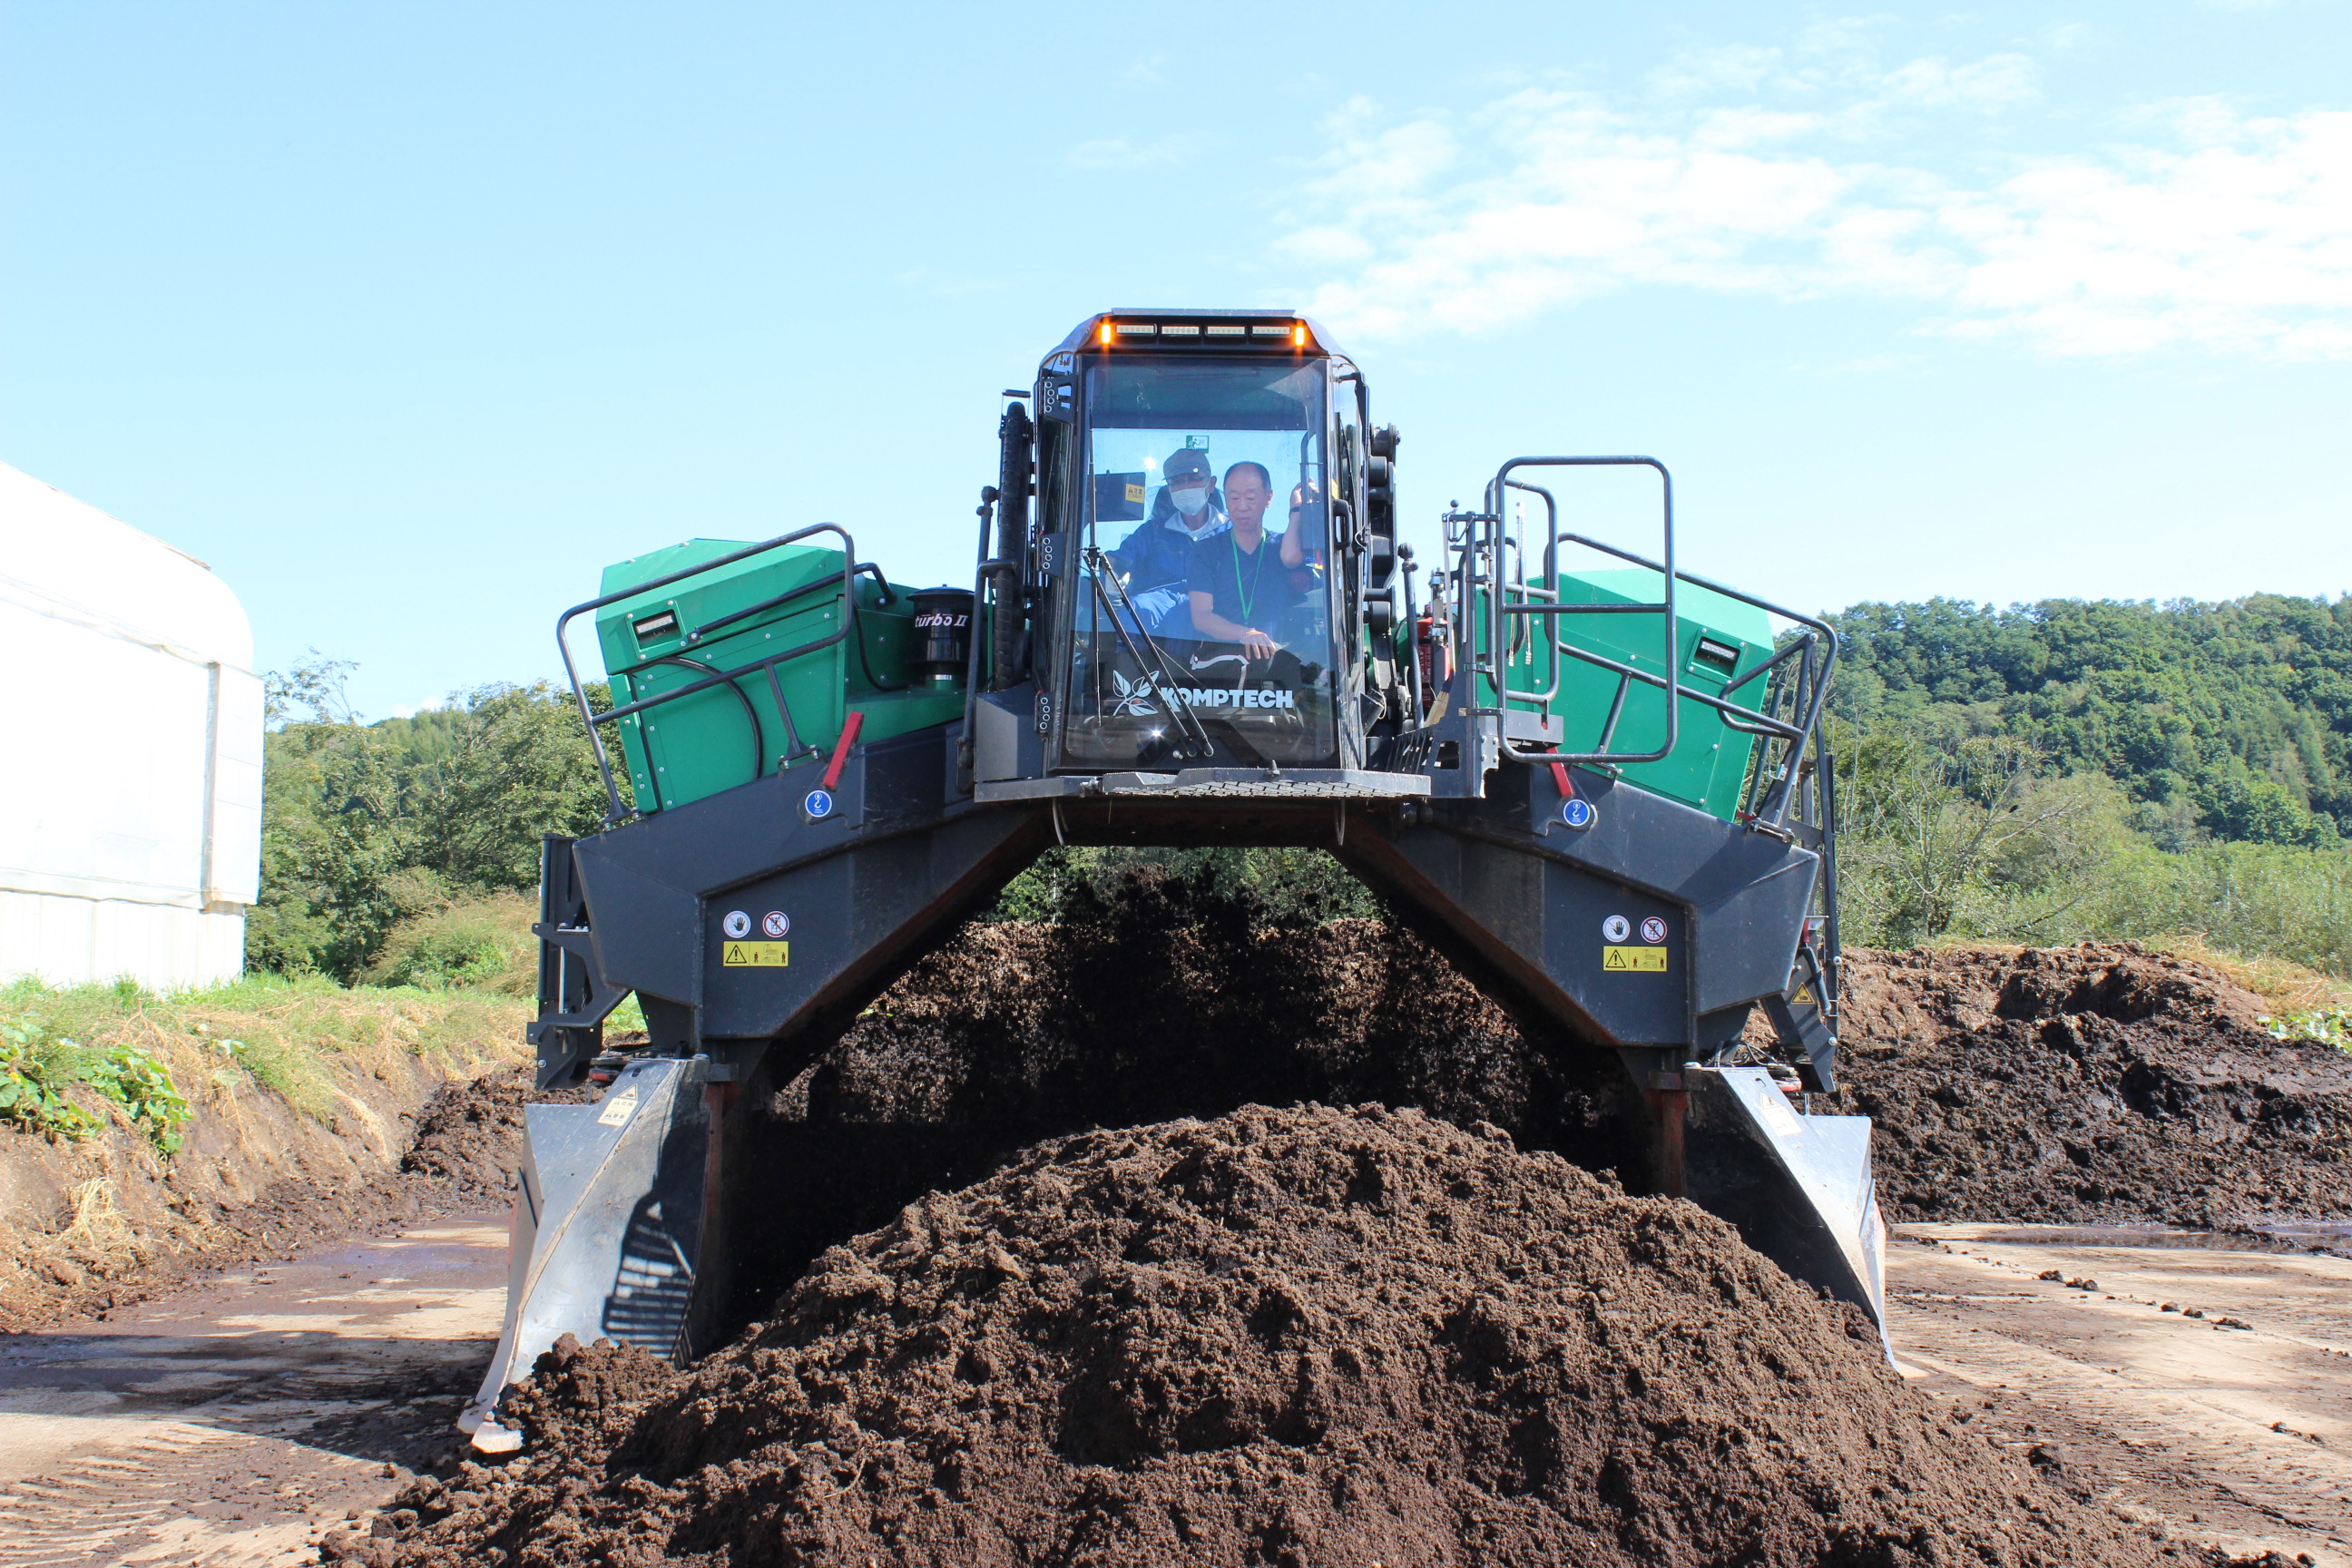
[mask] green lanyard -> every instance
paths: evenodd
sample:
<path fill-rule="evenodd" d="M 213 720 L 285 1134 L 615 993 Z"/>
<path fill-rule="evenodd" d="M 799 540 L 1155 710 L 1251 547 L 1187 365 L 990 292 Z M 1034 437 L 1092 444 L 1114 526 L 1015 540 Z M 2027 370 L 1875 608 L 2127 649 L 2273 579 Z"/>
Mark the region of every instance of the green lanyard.
<path fill-rule="evenodd" d="M 1241 605 L 1243 624 L 1246 626 L 1251 625 L 1253 610 L 1251 589 L 1243 587 L 1240 552 L 1232 530 L 1228 530 L 1229 547 L 1233 553 L 1235 575 L 1236 595 Z M 1262 574 L 1262 555 L 1266 542 L 1262 534 L 1258 551 L 1252 553 L 1253 565 L 1259 570 L 1252 574 L 1254 578 Z"/>

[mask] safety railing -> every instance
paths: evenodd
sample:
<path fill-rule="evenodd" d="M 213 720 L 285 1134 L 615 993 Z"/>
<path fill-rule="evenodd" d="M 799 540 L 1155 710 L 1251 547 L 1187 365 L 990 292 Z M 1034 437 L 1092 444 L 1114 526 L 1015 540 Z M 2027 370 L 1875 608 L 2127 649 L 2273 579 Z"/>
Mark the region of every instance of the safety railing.
<path fill-rule="evenodd" d="M 1780 831 L 1799 805 L 1799 784 L 1820 771 L 1810 767 L 1838 644 L 1827 622 L 1680 568 L 1675 564 L 1671 475 L 1656 459 L 1636 457 L 1517 458 L 1505 464 L 1488 488 L 1485 510 L 1445 514 L 1462 611 L 1453 618 L 1456 668 L 1468 670 L 1472 719 L 1492 721 L 1499 755 L 1526 763 L 1622 766 L 1664 760 L 1679 740 L 1679 704 L 1694 701 L 1718 713 L 1730 729 L 1767 740 L 1744 787 L 1742 818 Z M 1537 467 L 1647 467 L 1661 477 L 1663 550 L 1655 559 L 1578 531 L 1559 529 L 1557 500 L 1549 489 L 1511 478 L 1514 470 Z M 1771 658 L 1712 693 L 1681 681 L 1676 587 L 1683 583 L 1700 587 L 1802 627 Z M 1595 750 L 1581 752 L 1527 750 L 1511 740 L 1507 721 L 1514 703 L 1549 710 L 1570 658 L 1618 677 Z M 1664 595 L 1655 603 L 1570 603 L 1560 599 L 1559 546 L 1579 545 L 1658 574 Z M 1663 634 L 1657 673 L 1576 646 L 1559 634 L 1562 616 L 1657 615 Z M 1664 744 L 1653 751 L 1612 750 L 1631 689 L 1636 682 L 1664 693 L 1667 711 Z M 1539 573 L 1530 581 L 1525 534 L 1508 526 L 1503 503 L 1513 490 L 1540 498 L 1547 509 Z M 1510 670 L 1519 652 L 1540 650 L 1545 658 L 1527 661 L 1548 678 L 1540 687 L 1511 685 Z M 1826 832 L 1831 819 L 1822 803 L 1809 799 L 1799 821 L 1809 833 Z M 1767 682 L 1763 699 L 1742 706 L 1735 696 L 1759 680 Z M 1532 650 L 1522 628 L 1539 621 L 1548 631 Z M 1494 700 L 1478 701 L 1481 677 Z"/>
<path fill-rule="evenodd" d="M 873 564 L 857 563 L 854 540 L 845 528 L 827 522 L 803 529 L 571 607 L 558 618 L 558 646 L 578 711 L 587 733 L 610 806 L 604 826 L 612 827 L 634 815 L 618 792 L 601 727 L 723 685 L 732 689 L 750 718 L 754 749 L 754 779 L 766 772 L 767 747 L 758 708 L 738 682 L 747 677 L 762 676 L 785 731 L 786 749 L 776 760 L 779 769 L 819 750 L 802 739 L 776 668 L 843 641 L 856 630 L 856 577 L 863 573 L 880 575 Z M 722 629 L 819 592 L 838 591 L 845 608 L 833 632 L 725 670 L 677 654 L 646 661 L 646 666 L 668 664 L 708 671 L 701 679 L 597 713 L 588 702 L 568 640 L 568 626 L 577 617 L 823 533 L 839 538 L 843 567 L 837 580 L 831 574 L 728 613 L 685 632 L 680 647 L 694 647 Z M 656 781 L 655 810 L 662 807 Z"/>
<path fill-rule="evenodd" d="M 1465 672 L 1470 721 L 1492 721 L 1499 754 L 1517 762 L 1615 766 L 1659 761 L 1672 753 L 1679 735 L 1678 637 L 1671 475 L 1662 463 L 1647 457 L 1528 457 L 1507 461 L 1486 488 L 1485 510 L 1472 513 L 1450 511 L 1444 519 L 1463 612 L 1454 622 L 1454 668 Z M 1640 467 L 1654 470 L 1661 480 L 1664 597 L 1659 603 L 1570 604 L 1560 599 L 1559 545 L 1570 542 L 1654 570 L 1657 564 L 1611 544 L 1558 528 L 1557 500 L 1549 490 L 1511 478 L 1525 468 Z M 1544 710 L 1558 693 L 1564 654 L 1619 673 L 1618 689 L 1596 750 L 1582 752 L 1523 751 L 1510 737 L 1508 717 L 1516 702 Z M 1559 635 L 1560 616 L 1651 615 L 1661 616 L 1661 678 L 1574 647 Z M 1661 746 L 1646 752 L 1617 752 L 1611 748 L 1633 679 L 1663 687 L 1667 695 L 1665 732 Z M 1535 582 L 1528 581 L 1525 534 L 1507 526 L 1505 503 L 1512 490 L 1538 495 L 1548 506 L 1542 569 Z M 1528 647 L 1534 622 L 1543 626 L 1541 667 L 1549 677 L 1540 689 L 1511 686 L 1514 654 Z"/>
<path fill-rule="evenodd" d="M 1829 623 L 1677 566 L 1671 475 L 1662 463 L 1644 457 L 1517 458 L 1496 470 L 1479 511 L 1449 510 L 1444 520 L 1451 568 L 1442 575 L 1450 595 L 1433 582 L 1432 613 L 1444 624 L 1469 723 L 1488 726 L 1496 755 L 1522 763 L 1620 767 L 1665 760 L 1679 741 L 1680 705 L 1690 701 L 1716 712 L 1727 729 L 1759 739 L 1742 785 L 1736 818 L 1748 826 L 1818 852 L 1822 865 L 1802 945 L 1820 979 L 1822 1013 L 1834 1026 L 1839 980 L 1834 773 L 1822 721 L 1840 647 Z M 1661 482 L 1661 549 L 1656 558 L 1559 526 L 1559 506 L 1550 489 L 1514 476 L 1526 468 L 1651 468 Z M 1791 627 L 1770 658 L 1712 692 L 1682 681 L 1677 588 L 1693 585 L 1764 612 Z M 1616 687 L 1592 751 L 1532 750 L 1511 738 L 1510 713 L 1530 710 L 1551 715 L 1570 658 L 1616 676 Z M 1577 545 L 1657 574 L 1662 595 L 1655 602 L 1568 603 L 1561 598 L 1560 548 Z M 1575 645 L 1562 635 L 1564 616 L 1655 616 L 1662 633 L 1656 672 Z M 1651 751 L 1616 751 L 1616 732 L 1635 683 L 1663 693 L 1666 714 L 1663 744 Z M 1540 500 L 1546 511 L 1539 552 L 1508 514 L 1517 495 Z M 1526 682 L 1514 685 L 1514 669 L 1526 668 Z"/>

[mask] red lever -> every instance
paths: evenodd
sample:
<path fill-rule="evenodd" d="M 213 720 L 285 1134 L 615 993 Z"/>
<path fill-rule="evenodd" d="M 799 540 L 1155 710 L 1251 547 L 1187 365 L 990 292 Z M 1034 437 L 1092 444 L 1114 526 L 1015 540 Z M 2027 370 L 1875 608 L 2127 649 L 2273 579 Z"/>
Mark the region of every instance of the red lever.
<path fill-rule="evenodd" d="M 1556 761 L 1548 763 L 1563 801 L 1575 798 L 1575 793 L 1567 768 L 1563 763 Z"/>
<path fill-rule="evenodd" d="M 863 710 L 851 709 L 848 712 L 842 731 L 822 780 L 822 787 L 828 792 L 835 789 L 846 761 L 849 751 L 861 729 L 864 718 Z"/>

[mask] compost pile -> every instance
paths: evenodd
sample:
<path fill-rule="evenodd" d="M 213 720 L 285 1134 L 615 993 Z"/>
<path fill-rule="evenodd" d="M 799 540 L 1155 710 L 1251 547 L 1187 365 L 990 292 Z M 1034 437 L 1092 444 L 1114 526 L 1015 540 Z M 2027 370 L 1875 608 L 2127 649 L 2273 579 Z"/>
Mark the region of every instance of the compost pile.
<path fill-rule="evenodd" d="M 2338 1218 L 2352 1215 L 2352 1057 L 2319 1042 L 2277 1039 L 2258 1021 L 2262 1002 L 2210 967 L 2125 942 L 2008 952 L 1956 951 L 1851 954 L 1846 966 L 1844 1108 L 1874 1117 L 1874 1158 L 1887 1218 L 1930 1221 L 2164 1222 L 2198 1228 L 2230 1228 L 2271 1218 Z"/>
<path fill-rule="evenodd" d="M 1078 1128 L 1219 1114 L 1239 1102 L 1412 1104 L 1459 1124 L 1487 1119 L 1517 1141 L 1642 1187 L 1647 1174 L 1635 1104 L 1615 1060 L 1513 1016 L 1416 936 L 1368 921 L 1267 931 L 1140 884 L 1096 926 L 975 925 L 920 963 L 782 1097 L 779 1113 L 806 1121 L 775 1181 L 852 1223 L 797 1237 L 776 1289 L 827 1244 L 880 1224 L 923 1190 L 976 1181 L 1010 1150 Z M 1872 1115 L 1881 1198 L 1889 1220 L 2148 1224 L 2231 1228 L 2263 1218 L 2352 1218 L 2352 1058 L 2319 1043 L 2273 1038 L 2260 999 L 2206 965 L 2121 942 L 2037 950 L 1856 951 L 1846 955 L 1842 1091 L 1815 1109 Z"/>
<path fill-rule="evenodd" d="M 747 1259 L 734 1321 L 756 1316 L 827 1247 L 887 1223 L 925 1192 L 966 1186 L 1041 1140 L 1087 1129 L 1218 1116 L 1242 1104 L 1408 1104 L 1457 1124 L 1498 1123 L 1521 1147 L 1549 1149 L 1592 1170 L 1617 1170 L 1637 1183 L 1644 1156 L 1636 1123 L 1624 1114 L 1631 1089 L 1613 1055 L 1580 1048 L 1535 1022 L 1528 1031 L 1423 941 L 1391 926 L 1360 921 L 1269 929 L 1249 907 L 1147 870 L 1120 881 L 1103 903 L 1062 924 L 975 923 L 921 961 L 872 1005 L 846 1036 L 773 1096 L 777 1127 L 740 1166 L 746 1189 L 784 1195 L 760 1222 L 769 1257 Z"/>
<path fill-rule="evenodd" d="M 602 1089 L 592 1083 L 562 1084 L 549 1089 L 534 1089 L 532 1069 L 525 1065 L 441 1088 L 419 1113 L 412 1141 L 398 1170 L 411 1186 L 421 1184 L 442 1194 L 444 1207 L 466 1203 L 492 1207 L 511 1199 L 515 1172 L 524 1147 L 526 1103 L 576 1103 L 594 1100 Z M 629 1039 L 616 1035 L 616 1043 Z"/>
<path fill-rule="evenodd" d="M 1615 1059 L 1512 1015 L 1415 935 L 1370 921 L 1269 929 L 1249 907 L 1145 870 L 1063 925 L 975 922 L 918 963 L 836 1043 L 783 1082 L 768 1110 L 782 1127 L 741 1170 L 745 1188 L 780 1195 L 761 1219 L 766 1255 L 747 1260 L 733 1321 L 757 1315 L 827 1247 L 883 1224 L 922 1194 L 978 1182 L 1017 1150 L 1079 1129 L 1218 1116 L 1242 1103 L 1411 1104 L 1454 1123 L 1496 1122 L 1523 1148 L 1546 1150 L 1641 1190 L 1648 1177 L 1638 1106 Z M 2124 944 L 2040 950 L 1848 953 L 1842 1092 L 1816 1108 L 1872 1114 L 1882 1202 L 1889 1220 L 2237 1225 L 2258 1218 L 2352 1217 L 2352 1058 L 2314 1043 L 2274 1040 L 2256 1020 L 2262 1003 L 2208 967 Z M 524 1080 L 520 1073 L 451 1090 L 422 1118 L 411 1171 L 502 1200 L 520 1149 Z"/>
<path fill-rule="evenodd" d="M 517 1461 L 417 1483 L 386 1518 L 387 1538 L 348 1549 L 383 1564 L 1650 1564 L 2144 1563 L 2163 1560 L 2153 1538 L 2042 1487 L 1898 1381 L 1865 1320 L 1796 1286 L 1691 1205 L 1634 1196 L 1485 1124 L 1466 1131 L 1413 1110 L 1307 1105 L 1073 1135 L 1030 1149 L 981 1184 L 913 1203 L 887 1226 L 832 1249 L 744 1339 L 681 1374 L 635 1351 L 562 1343 L 509 1405 L 529 1440 Z"/>

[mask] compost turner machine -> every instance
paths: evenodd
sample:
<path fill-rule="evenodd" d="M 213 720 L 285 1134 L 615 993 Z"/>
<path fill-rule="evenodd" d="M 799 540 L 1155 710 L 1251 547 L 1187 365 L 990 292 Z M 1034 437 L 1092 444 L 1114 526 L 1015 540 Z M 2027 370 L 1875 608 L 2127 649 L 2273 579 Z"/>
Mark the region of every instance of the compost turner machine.
<path fill-rule="evenodd" d="M 559 1335 L 605 1336 L 684 1361 L 717 1345 L 755 1310 L 745 1285 L 780 1203 L 745 1149 L 766 1106 L 886 985 L 1052 845 L 1299 846 L 1328 849 L 1507 1006 L 1621 1062 L 1656 1190 L 1719 1213 L 1792 1275 L 1880 1315 L 1882 1237 L 1864 1118 L 1807 1113 L 1835 1083 L 1838 962 L 1832 778 L 1821 720 L 1838 642 L 1830 626 L 1681 569 L 1666 468 L 1645 457 L 1520 457 L 1497 468 L 1475 507 L 1444 513 L 1444 556 L 1426 572 L 1397 538 L 1394 429 L 1372 425 L 1365 377 L 1312 321 L 1289 312 L 1132 310 L 1091 317 L 1045 357 L 1031 390 L 1005 395 L 997 481 L 983 490 L 975 585 L 909 592 L 829 522 L 755 542 L 696 539 L 617 564 L 557 628 L 612 806 L 602 832 L 545 844 L 537 1051 L 540 1082 L 610 1079 L 597 1103 L 530 1105 L 504 1335 L 466 1426 L 489 1452 L 521 1441 L 498 1416 L 502 1394 Z M 1597 469 L 1632 470 L 1657 509 L 1636 540 L 1603 540 L 1569 503 Z M 592 624 L 613 700 L 599 711 L 582 694 L 571 635 Z M 607 1052 L 602 1026 L 634 994 L 650 1038 L 627 1053 Z"/>

